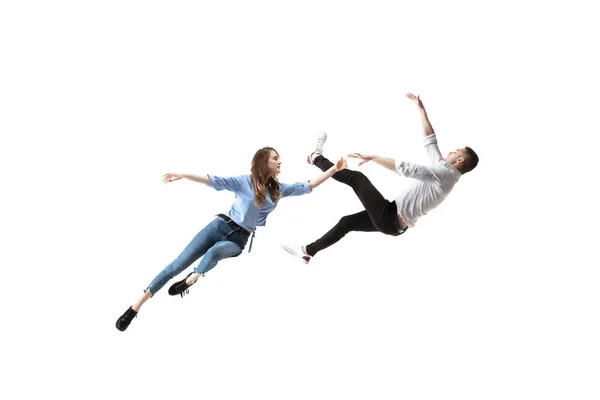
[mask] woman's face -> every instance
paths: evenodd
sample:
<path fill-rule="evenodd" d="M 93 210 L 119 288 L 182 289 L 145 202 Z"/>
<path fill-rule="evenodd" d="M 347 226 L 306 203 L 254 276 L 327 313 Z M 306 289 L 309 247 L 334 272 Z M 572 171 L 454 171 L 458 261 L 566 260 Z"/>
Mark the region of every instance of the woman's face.
<path fill-rule="evenodd" d="M 268 157 L 267 167 L 269 171 L 271 176 L 273 176 L 277 175 L 280 171 L 281 162 L 278 153 L 273 150 L 270 150 L 269 159 Z"/>

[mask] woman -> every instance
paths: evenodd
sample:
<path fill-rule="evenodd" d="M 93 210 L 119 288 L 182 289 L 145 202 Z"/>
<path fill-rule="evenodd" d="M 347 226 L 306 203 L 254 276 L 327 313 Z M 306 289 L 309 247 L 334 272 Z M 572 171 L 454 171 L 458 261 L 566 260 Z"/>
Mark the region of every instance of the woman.
<path fill-rule="evenodd" d="M 169 183 L 183 178 L 205 184 L 217 190 L 228 190 L 234 192 L 236 196 L 228 214 L 221 214 L 199 232 L 178 257 L 154 278 L 143 294 L 116 322 L 116 327 L 121 331 L 125 331 L 145 302 L 152 297 L 171 279 L 183 271 L 202 256 L 202 259 L 193 271 L 184 279 L 172 285 L 169 289 L 169 295 L 183 295 L 203 275 L 216 266 L 219 261 L 226 258 L 235 257 L 241 254 L 251 234 L 253 238 L 256 226 L 264 226 L 269 213 L 274 210 L 279 200 L 284 197 L 301 195 L 309 193 L 335 173 L 347 167 L 345 159 L 341 158 L 337 163 L 313 180 L 291 184 L 279 183 L 277 176 L 280 171 L 281 160 L 277 151 L 269 146 L 257 151 L 252 159 L 251 174 L 232 177 L 221 177 L 206 175 L 194 175 L 169 173 L 164 175 L 164 182 Z"/>

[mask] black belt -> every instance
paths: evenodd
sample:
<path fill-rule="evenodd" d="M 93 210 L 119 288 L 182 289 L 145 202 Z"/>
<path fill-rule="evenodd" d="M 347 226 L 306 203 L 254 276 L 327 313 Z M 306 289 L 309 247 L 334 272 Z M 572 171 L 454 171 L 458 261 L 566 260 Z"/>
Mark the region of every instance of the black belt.
<path fill-rule="evenodd" d="M 241 233 L 246 236 L 250 236 L 251 232 L 243 228 L 233 221 L 231 218 L 224 214 L 218 214 L 217 217 L 219 217 L 226 221 L 234 230 Z"/>

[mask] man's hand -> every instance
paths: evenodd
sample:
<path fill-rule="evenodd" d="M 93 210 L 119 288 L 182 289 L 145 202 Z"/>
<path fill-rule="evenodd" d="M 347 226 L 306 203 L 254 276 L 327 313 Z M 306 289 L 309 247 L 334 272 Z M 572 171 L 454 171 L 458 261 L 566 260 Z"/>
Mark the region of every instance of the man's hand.
<path fill-rule="evenodd" d="M 413 101 L 416 104 L 421 116 L 423 129 L 423 135 L 428 136 L 434 134 L 435 132 L 430 122 L 426 111 L 422 102 L 421 101 L 419 96 L 416 96 L 411 93 L 406 93 L 406 97 Z"/>
<path fill-rule="evenodd" d="M 348 158 L 354 158 L 359 159 L 358 167 L 359 166 L 360 166 L 367 162 L 371 161 L 373 159 L 373 155 L 369 155 L 358 153 L 352 153 L 347 155 Z"/>
<path fill-rule="evenodd" d="M 415 95 L 411 93 L 407 93 L 409 94 L 406 94 L 406 97 L 413 101 L 417 106 L 419 109 L 423 109 L 424 111 L 424 106 L 420 99 L 420 97 L 419 95 L 415 96 Z"/>

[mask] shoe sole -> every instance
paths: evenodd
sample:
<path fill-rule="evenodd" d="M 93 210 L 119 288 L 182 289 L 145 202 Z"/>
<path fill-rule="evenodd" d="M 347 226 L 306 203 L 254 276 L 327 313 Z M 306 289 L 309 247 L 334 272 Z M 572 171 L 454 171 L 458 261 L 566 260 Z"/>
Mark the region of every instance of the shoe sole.
<path fill-rule="evenodd" d="M 295 252 L 292 248 L 288 248 L 287 246 L 283 245 L 282 244 L 282 248 L 287 252 L 292 255 L 297 259 L 303 263 L 308 265 L 308 261 L 302 256 Z"/>

